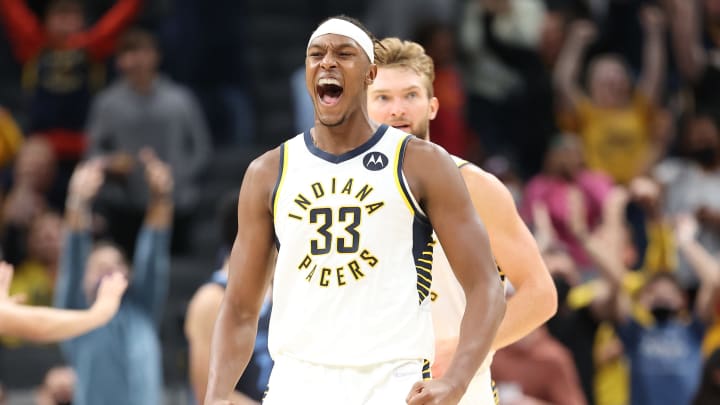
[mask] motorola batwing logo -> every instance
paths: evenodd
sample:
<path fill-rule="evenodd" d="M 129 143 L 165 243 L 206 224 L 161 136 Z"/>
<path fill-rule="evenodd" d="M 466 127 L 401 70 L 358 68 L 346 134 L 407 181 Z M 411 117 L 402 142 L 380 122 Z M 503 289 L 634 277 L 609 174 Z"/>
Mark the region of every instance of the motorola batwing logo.
<path fill-rule="evenodd" d="M 383 153 L 377 152 L 370 152 L 365 155 L 363 159 L 363 163 L 365 168 L 372 171 L 378 171 L 384 168 L 388 165 L 389 161 L 387 157 Z"/>

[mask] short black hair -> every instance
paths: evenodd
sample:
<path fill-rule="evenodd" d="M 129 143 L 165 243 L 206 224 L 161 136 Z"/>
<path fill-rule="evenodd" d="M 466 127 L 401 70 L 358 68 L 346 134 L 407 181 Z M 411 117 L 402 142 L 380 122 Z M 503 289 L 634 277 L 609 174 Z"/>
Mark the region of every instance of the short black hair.
<path fill-rule="evenodd" d="M 104 248 L 110 248 L 114 249 L 118 251 L 124 263 L 128 268 L 129 271 L 132 271 L 129 261 L 127 253 L 120 245 L 112 240 L 108 239 L 100 239 L 94 243 L 91 249 L 89 257 L 90 256 L 97 251 Z"/>
<path fill-rule="evenodd" d="M 73 12 L 77 13 L 84 14 L 84 10 L 83 3 L 79 0 L 51 0 L 45 10 L 45 16 L 54 13 L 64 13 Z"/>
<path fill-rule="evenodd" d="M 684 294 L 685 290 L 680 283 L 678 279 L 674 273 L 666 271 L 661 271 L 653 273 L 649 278 L 647 278 L 641 290 L 639 291 L 643 292 L 647 290 L 651 286 L 662 281 L 667 281 L 674 285 L 680 292 Z"/>
<path fill-rule="evenodd" d="M 150 32 L 144 29 L 137 27 L 133 27 L 128 30 L 121 36 L 118 44 L 117 53 L 120 54 L 141 49 L 153 49 L 158 53 L 159 49 L 157 41 L 154 35 Z"/>

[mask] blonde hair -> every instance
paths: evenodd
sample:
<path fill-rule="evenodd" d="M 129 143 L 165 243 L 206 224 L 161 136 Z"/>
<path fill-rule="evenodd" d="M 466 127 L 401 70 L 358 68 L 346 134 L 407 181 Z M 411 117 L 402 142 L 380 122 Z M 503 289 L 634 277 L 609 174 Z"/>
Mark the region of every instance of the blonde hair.
<path fill-rule="evenodd" d="M 379 68 L 388 67 L 401 67 L 410 69 L 421 76 L 427 78 L 427 85 L 428 97 L 434 97 L 433 84 L 435 77 L 434 64 L 432 58 L 426 54 L 425 49 L 419 44 L 414 42 L 402 40 L 395 37 L 389 37 L 378 42 L 375 47 L 375 54 L 376 58 L 375 62 Z"/>

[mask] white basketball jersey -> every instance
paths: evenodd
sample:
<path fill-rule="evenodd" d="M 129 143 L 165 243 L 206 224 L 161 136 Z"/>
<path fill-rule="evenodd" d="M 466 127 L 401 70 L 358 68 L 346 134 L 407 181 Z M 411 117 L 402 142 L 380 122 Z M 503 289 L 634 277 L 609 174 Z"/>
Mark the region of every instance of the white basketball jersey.
<path fill-rule="evenodd" d="M 461 323 L 465 311 L 466 301 L 463 289 L 454 274 L 442 247 L 439 243 L 435 246 L 433 272 L 432 297 L 432 312 L 435 338 L 440 340 L 458 339 Z M 490 352 L 478 371 L 480 373 L 489 369 L 494 353 Z M 459 168 L 470 163 L 462 159 L 452 156 Z M 499 270 L 501 278 L 504 282 L 504 275 Z"/>
<path fill-rule="evenodd" d="M 337 157 L 315 147 L 309 133 L 300 134 L 281 145 L 281 171 L 273 198 L 274 224 L 279 250 L 274 277 L 273 306 L 269 334 L 269 350 L 273 357 L 286 356 L 313 363 L 334 366 L 363 366 L 401 359 L 432 359 L 434 351 L 430 303 L 430 291 L 433 249 L 432 228 L 410 193 L 401 169 L 405 148 L 411 136 L 383 124 L 365 144 Z"/>

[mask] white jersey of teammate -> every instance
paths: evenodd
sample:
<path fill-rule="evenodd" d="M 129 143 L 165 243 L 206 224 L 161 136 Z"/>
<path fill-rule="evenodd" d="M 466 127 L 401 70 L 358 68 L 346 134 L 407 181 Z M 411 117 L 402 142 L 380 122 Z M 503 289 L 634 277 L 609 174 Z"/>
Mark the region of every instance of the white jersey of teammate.
<path fill-rule="evenodd" d="M 383 124 L 365 144 L 340 156 L 328 154 L 315 146 L 309 133 L 299 134 L 281 146 L 281 171 L 273 197 L 274 226 L 279 249 L 273 283 L 273 306 L 269 334 L 269 349 L 274 359 L 281 357 L 336 367 L 360 367 L 405 359 L 431 360 L 435 352 L 430 303 L 430 290 L 433 249 L 432 228 L 410 192 L 402 172 L 402 162 L 406 144 L 413 137 Z"/>
<path fill-rule="evenodd" d="M 465 309 L 466 301 L 463 289 L 454 274 L 447 258 L 441 246 L 436 244 L 434 254 L 432 296 L 432 311 L 434 331 L 437 340 L 457 341 Z M 459 405 L 495 405 L 497 400 L 490 374 L 490 367 L 495 351 L 491 351 L 481 365 L 467 390 L 465 395 Z M 459 168 L 470 163 L 453 155 L 454 160 Z M 500 277 L 504 280 L 504 276 L 500 272 Z"/>

